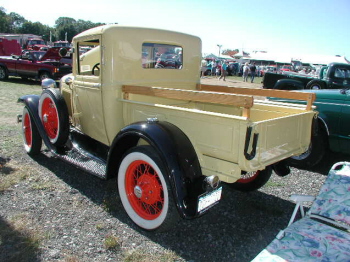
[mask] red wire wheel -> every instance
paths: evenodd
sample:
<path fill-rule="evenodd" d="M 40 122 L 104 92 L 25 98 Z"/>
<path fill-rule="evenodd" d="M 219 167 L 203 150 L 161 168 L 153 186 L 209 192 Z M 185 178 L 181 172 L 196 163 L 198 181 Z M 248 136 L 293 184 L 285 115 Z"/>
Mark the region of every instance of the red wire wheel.
<path fill-rule="evenodd" d="M 233 188 L 240 191 L 253 191 L 258 189 L 265 185 L 270 178 L 272 174 L 272 168 L 268 166 L 264 170 L 260 170 L 251 172 L 248 172 L 242 171 L 241 178 L 236 181 L 235 183 L 229 185 Z"/>
<path fill-rule="evenodd" d="M 244 184 L 249 183 L 253 181 L 259 176 L 261 171 L 259 169 L 258 171 L 250 172 L 242 172 L 241 177 L 239 180 L 237 180 L 238 183 L 242 183 Z"/>
<path fill-rule="evenodd" d="M 55 104 L 50 97 L 46 97 L 41 101 L 43 101 L 41 107 L 41 114 L 40 116 L 42 120 L 45 129 L 51 141 L 56 141 L 58 136 L 59 125 L 59 121 L 58 114 Z"/>
<path fill-rule="evenodd" d="M 148 220 L 152 220 L 156 218 L 160 215 L 164 205 L 164 199 L 163 188 L 161 182 L 157 173 L 150 164 L 142 160 L 136 160 L 130 164 L 126 172 L 125 185 L 126 192 L 130 203 L 132 207 L 138 215 L 144 219 Z"/>
<path fill-rule="evenodd" d="M 166 231 L 173 226 L 175 222 L 179 219 L 179 215 L 173 199 L 167 176 L 167 172 L 162 163 L 158 155 L 151 146 L 137 146 L 126 152 L 121 162 L 118 173 L 118 188 L 121 201 L 126 212 L 133 222 L 142 228 L 148 230 Z"/>
<path fill-rule="evenodd" d="M 47 135 L 51 143 L 57 146 L 61 146 L 65 144 L 68 138 L 69 130 L 69 121 L 68 110 L 62 95 L 60 94 L 59 90 L 50 88 L 43 91 L 39 100 L 39 115 Z"/>
<path fill-rule="evenodd" d="M 24 147 L 27 153 L 31 155 L 35 155 L 39 153 L 41 149 L 42 144 L 42 140 L 35 124 L 31 117 L 27 108 L 28 107 L 24 107 L 22 117 L 22 129 L 23 135 Z"/>

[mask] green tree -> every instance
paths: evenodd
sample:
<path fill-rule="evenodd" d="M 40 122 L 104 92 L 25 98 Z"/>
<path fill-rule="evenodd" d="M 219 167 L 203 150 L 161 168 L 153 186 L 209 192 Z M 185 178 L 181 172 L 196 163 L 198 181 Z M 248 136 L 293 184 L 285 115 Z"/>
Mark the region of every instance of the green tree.
<path fill-rule="evenodd" d="M 56 29 L 57 29 L 64 26 L 72 24 L 74 25 L 76 24 L 76 20 L 72 18 L 66 17 L 60 17 L 55 21 L 55 25 Z"/>
<path fill-rule="evenodd" d="M 78 33 L 74 24 L 67 24 L 58 28 L 56 28 L 56 36 L 57 40 L 65 40 L 66 35 L 67 33 L 67 41 L 71 42 L 73 37 Z"/>
<path fill-rule="evenodd" d="M 67 33 L 67 39 L 70 43 L 71 42 L 73 37 L 78 34 L 88 29 L 101 25 L 103 25 L 103 23 L 94 23 L 90 21 L 86 21 L 80 19 L 76 21 L 75 19 L 67 17 L 59 17 L 55 22 L 55 37 L 59 40 L 64 40 Z"/>
<path fill-rule="evenodd" d="M 18 33 L 19 28 L 21 28 L 24 23 L 28 21 L 22 16 L 16 13 L 12 12 L 8 15 L 8 17 L 9 25 L 11 33 Z"/>
<path fill-rule="evenodd" d="M 10 29 L 8 15 L 7 17 L 6 10 L 2 7 L 0 7 L 0 32 L 6 33 L 10 33 Z"/>
<path fill-rule="evenodd" d="M 44 35 L 48 37 L 49 35 L 50 29 L 48 26 L 44 25 L 39 22 L 30 22 L 26 21 L 28 22 L 24 22 L 20 28 L 18 28 L 18 33 L 27 34 L 33 34 L 37 35 L 44 36 Z"/>

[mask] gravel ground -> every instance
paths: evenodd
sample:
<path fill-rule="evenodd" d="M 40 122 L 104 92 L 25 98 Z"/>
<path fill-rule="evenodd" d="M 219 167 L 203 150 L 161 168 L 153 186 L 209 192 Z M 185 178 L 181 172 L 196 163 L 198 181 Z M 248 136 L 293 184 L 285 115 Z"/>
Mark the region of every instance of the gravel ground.
<path fill-rule="evenodd" d="M 288 222 L 294 206 L 288 199 L 290 194 L 317 194 L 331 165 L 340 160 L 349 160 L 348 156 L 331 154 L 318 166 L 312 170 L 300 170 L 293 168 L 291 174 L 283 178 L 273 175 L 270 181 L 262 188 L 256 192 L 244 193 L 235 191 L 224 185 L 222 201 L 202 217 L 194 220 L 182 220 L 172 231 L 165 233 L 152 233 L 141 230 L 132 223 L 123 210 L 116 193 L 116 180 L 103 181 L 57 159 L 45 150 L 39 156 L 32 158 L 25 154 L 19 136 L 19 125 L 12 128 L 0 128 L 0 183 L 8 182 L 9 178 L 13 179 L 10 186 L 0 189 L 0 261 L 237 261 L 241 262 L 249 261 L 263 249 Z M 216 79 L 203 79 L 203 82 L 218 84 Z"/>

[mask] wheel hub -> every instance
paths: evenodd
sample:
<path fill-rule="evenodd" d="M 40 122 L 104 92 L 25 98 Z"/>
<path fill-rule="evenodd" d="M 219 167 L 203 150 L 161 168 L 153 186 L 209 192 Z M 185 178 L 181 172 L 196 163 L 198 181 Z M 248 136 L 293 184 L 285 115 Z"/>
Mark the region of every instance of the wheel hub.
<path fill-rule="evenodd" d="M 142 196 L 142 190 L 140 186 L 136 185 L 134 188 L 134 193 L 136 197 L 140 199 Z"/>
<path fill-rule="evenodd" d="M 47 123 L 48 119 L 48 115 L 46 113 L 45 115 L 44 113 L 43 118 L 44 123 Z"/>

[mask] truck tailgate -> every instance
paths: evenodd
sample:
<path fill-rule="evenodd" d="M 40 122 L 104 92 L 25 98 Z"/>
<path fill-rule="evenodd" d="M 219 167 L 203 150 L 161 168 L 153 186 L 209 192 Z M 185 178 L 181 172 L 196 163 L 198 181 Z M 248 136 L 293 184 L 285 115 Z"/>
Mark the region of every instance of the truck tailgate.
<path fill-rule="evenodd" d="M 300 154 L 306 151 L 310 142 L 311 134 L 312 118 L 314 117 L 315 113 L 311 111 L 306 111 L 303 113 L 252 123 L 251 127 L 252 129 L 251 135 L 248 140 L 244 139 L 244 145 L 240 145 L 241 150 L 243 153 L 245 144 L 249 143 L 247 152 L 248 154 L 252 152 L 253 138 L 255 133 L 257 135 L 256 155 L 250 160 L 247 159 L 244 154 L 240 154 L 239 165 L 243 170 L 252 171 L 271 164 L 275 163 L 291 156 Z"/>

